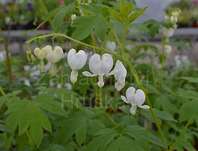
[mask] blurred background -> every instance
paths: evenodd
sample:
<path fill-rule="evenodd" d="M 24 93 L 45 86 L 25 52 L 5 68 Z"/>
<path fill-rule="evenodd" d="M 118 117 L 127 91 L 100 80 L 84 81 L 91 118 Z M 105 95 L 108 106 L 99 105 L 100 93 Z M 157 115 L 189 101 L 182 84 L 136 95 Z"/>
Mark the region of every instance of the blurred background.
<path fill-rule="evenodd" d="M 42 18 L 41 14 L 44 9 L 38 9 L 39 0 L 0 0 L 0 60 L 3 60 L 5 53 L 5 48 L 9 49 L 12 54 L 20 54 L 26 50 L 24 43 L 27 39 L 33 36 L 40 34 L 49 33 L 52 28 L 54 32 L 57 28 L 50 25 Z M 147 22 L 151 20 L 158 22 L 162 22 L 164 19 L 165 13 L 172 9 L 177 8 L 181 9 L 181 13 L 179 17 L 177 30 L 172 38 L 173 51 L 170 60 L 174 60 L 174 55 L 187 55 L 188 58 L 196 64 L 198 61 L 198 0 L 131 0 L 136 3 L 137 7 L 147 7 L 145 14 L 136 22 L 137 24 Z M 143 43 L 144 41 L 158 44 L 160 35 L 156 37 L 151 37 L 146 35 L 144 31 L 135 35 L 134 31 L 133 27 L 129 36 L 129 39 L 134 40 L 138 40 Z M 46 0 L 45 2 L 48 10 L 54 10 L 59 6 L 64 4 L 64 0 Z M 143 36 L 143 40 L 139 38 Z M 7 43 L 4 43 L 6 39 Z"/>

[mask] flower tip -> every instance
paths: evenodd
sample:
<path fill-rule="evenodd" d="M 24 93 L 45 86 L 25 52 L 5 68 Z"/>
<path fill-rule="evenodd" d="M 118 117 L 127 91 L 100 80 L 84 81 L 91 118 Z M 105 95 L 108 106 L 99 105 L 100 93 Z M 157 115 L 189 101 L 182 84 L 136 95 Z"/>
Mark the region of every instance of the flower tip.
<path fill-rule="evenodd" d="M 73 70 L 72 70 L 70 77 L 70 79 L 73 85 L 77 80 L 78 74 L 78 72 Z"/>
<path fill-rule="evenodd" d="M 132 105 L 130 109 L 130 113 L 133 115 L 137 114 L 136 113 L 137 107 L 136 105 Z"/>
<path fill-rule="evenodd" d="M 102 88 L 104 86 L 104 82 L 98 81 L 98 83 L 97 83 L 100 88 Z"/>
<path fill-rule="evenodd" d="M 117 91 L 121 91 L 124 87 L 125 86 L 125 82 L 116 82 L 115 85 L 115 87 Z"/>

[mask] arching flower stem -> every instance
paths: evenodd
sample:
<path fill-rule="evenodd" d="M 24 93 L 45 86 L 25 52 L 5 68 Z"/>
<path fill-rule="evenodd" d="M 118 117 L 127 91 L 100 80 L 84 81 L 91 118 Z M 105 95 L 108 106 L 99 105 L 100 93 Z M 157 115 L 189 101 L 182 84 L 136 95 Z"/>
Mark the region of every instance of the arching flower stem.
<path fill-rule="evenodd" d="M 97 50 L 100 52 L 111 52 L 111 51 L 104 48 L 102 48 L 88 44 L 72 38 L 71 37 L 61 33 L 49 33 L 51 34 L 47 34 L 34 37 L 27 41 L 25 42 L 28 44 L 32 43 L 32 42 L 37 40 L 40 39 L 44 39 L 50 37 L 54 37 L 54 38 L 58 37 L 62 37 L 69 40 L 74 42 L 83 46 Z"/>
<path fill-rule="evenodd" d="M 2 87 L 0 85 L 0 93 L 3 95 L 1 96 L 5 96 L 6 95 Z"/>

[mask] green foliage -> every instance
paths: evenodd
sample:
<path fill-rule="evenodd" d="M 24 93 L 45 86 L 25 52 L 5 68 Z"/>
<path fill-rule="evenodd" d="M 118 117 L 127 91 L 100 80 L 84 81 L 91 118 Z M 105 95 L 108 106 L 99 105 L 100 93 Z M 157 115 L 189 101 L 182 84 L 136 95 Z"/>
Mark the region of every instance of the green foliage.
<path fill-rule="evenodd" d="M 198 83 L 198 78 L 194 77 L 181 77 L 181 79 L 185 80 L 192 83 L 196 83 L 194 84 Z"/>
<path fill-rule="evenodd" d="M 75 6 L 74 3 L 72 3 L 66 6 L 61 6 L 56 9 L 57 10 L 51 22 L 52 29 L 56 32 L 62 32 L 66 33 L 67 31 L 67 26 L 68 26 L 65 22 L 65 17 L 72 13 L 74 9 Z"/>
<path fill-rule="evenodd" d="M 111 12 L 112 16 L 118 21 L 124 24 L 128 25 L 134 21 L 144 13 L 145 9 L 146 8 L 141 9 L 137 9 L 133 7 L 135 6 L 130 2 L 126 2 L 128 1 L 121 0 L 119 4 L 117 9 L 112 9 Z"/>
<path fill-rule="evenodd" d="M 25 133 L 28 137 L 31 144 L 35 145 L 38 147 L 40 144 L 43 138 L 44 132 L 44 130 L 48 130 L 46 131 L 51 132 L 51 125 L 47 117 L 37 105 L 33 102 L 27 101 L 29 100 L 23 100 L 17 99 L 13 102 L 9 102 L 8 105 L 8 111 L 5 113 L 9 115 L 8 116 L 6 120 L 6 125 L 11 132 L 13 133 L 17 130 L 18 130 L 18 134 L 19 136 Z"/>
<path fill-rule="evenodd" d="M 188 102 L 182 105 L 181 109 L 180 110 L 180 120 L 183 121 L 188 121 L 195 120 L 198 124 L 198 115 L 197 117 L 198 113 L 198 109 L 197 111 L 198 104 L 198 100 L 194 100 L 189 102 Z"/>
<path fill-rule="evenodd" d="M 45 95 L 41 95 L 36 97 L 35 100 L 36 100 L 35 103 L 42 109 L 50 113 L 52 113 L 56 115 L 62 116 L 66 116 L 66 112 L 64 111 L 60 102 L 54 100 L 53 96 L 46 96 L 46 93 Z"/>
<path fill-rule="evenodd" d="M 15 57 L 12 61 L 15 80 L 11 83 L 7 80 L 5 64 L 0 62 L 0 131 L 0 150 L 33 151 L 133 151 L 160 151 L 167 150 L 171 151 L 175 150 L 180 151 L 187 150 L 192 151 L 196 151 L 196 141 L 198 138 L 198 109 L 198 93 L 197 80 L 198 70 L 194 67 L 182 68 L 180 69 L 170 68 L 163 61 L 162 51 L 155 45 L 148 43 L 143 44 L 132 42 L 126 39 L 131 29 L 137 29 L 142 33 L 154 37 L 159 33 L 161 27 L 161 23 L 151 20 L 139 25 L 133 23 L 144 13 L 146 8 L 136 8 L 134 3 L 124 0 L 116 1 L 94 0 L 90 4 L 88 0 L 75 1 L 65 0 L 65 4 L 60 6 L 57 1 L 51 0 L 44 1 L 38 0 L 33 2 L 37 8 L 37 14 L 42 23 L 48 22 L 50 27 L 55 33 L 35 38 L 38 43 L 42 42 L 41 38 L 47 38 L 52 37 L 51 42 L 58 45 L 65 45 L 63 37 L 73 41 L 69 44 L 79 49 L 84 49 L 88 52 L 106 53 L 106 41 L 114 41 L 116 45 L 116 49 L 112 54 L 114 59 L 122 61 L 127 70 L 126 87 L 131 86 L 143 89 L 146 94 L 146 103 L 152 108 L 146 111 L 138 109 L 135 117 L 129 113 L 130 106 L 121 101 L 120 95 L 125 94 L 125 88 L 119 92 L 115 91 L 114 84 L 115 80 L 110 77 L 105 79 L 105 86 L 101 89 L 97 87 L 96 77 L 91 80 L 82 76 L 81 71 L 79 71 L 78 82 L 71 86 L 69 82 L 69 77 L 70 69 L 63 59 L 55 65 L 58 71 L 55 75 L 51 75 L 46 72 L 41 72 L 38 77 L 31 77 L 31 70 L 27 73 L 22 70 L 22 65 L 26 63 L 22 57 Z M 29 79 L 30 85 L 28 86 L 24 84 L 24 77 Z M 33 60 L 30 66 L 34 67 L 37 62 Z M 70 19 L 73 14 L 77 16 L 74 20 Z M 102 106 L 97 107 L 99 100 Z M 146 37 L 137 37 L 141 39 Z"/>
<path fill-rule="evenodd" d="M 73 33 L 72 37 L 77 39 L 82 40 L 86 38 L 92 34 L 93 32 L 98 38 L 103 39 L 105 34 L 106 34 L 108 27 L 107 21 L 106 20 L 103 16 L 99 15 L 95 16 L 83 16 L 77 19 L 74 24 L 75 30 Z"/>

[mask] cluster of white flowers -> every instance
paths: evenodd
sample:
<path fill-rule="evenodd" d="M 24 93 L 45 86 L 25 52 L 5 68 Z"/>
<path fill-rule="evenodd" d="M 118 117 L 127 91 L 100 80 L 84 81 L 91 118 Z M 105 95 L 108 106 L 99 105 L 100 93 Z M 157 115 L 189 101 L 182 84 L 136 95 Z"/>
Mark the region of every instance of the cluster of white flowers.
<path fill-rule="evenodd" d="M 62 48 L 60 46 L 56 46 L 53 48 L 52 46 L 48 45 L 42 48 L 35 48 L 34 50 L 34 54 L 40 61 L 41 59 L 40 70 L 43 72 L 49 70 L 49 72 L 53 75 L 57 73 L 55 72 L 57 72 L 55 67 L 55 63 L 59 62 L 65 55 Z M 44 60 L 47 60 L 48 62 L 48 64 L 44 66 Z"/>
<path fill-rule="evenodd" d="M 49 63 L 53 64 L 58 62 L 59 61 L 64 57 L 64 53 L 62 48 L 58 46 L 56 46 L 53 48 L 52 46 L 48 45 L 44 47 L 40 49 L 41 48 L 36 48 L 34 49 L 34 53 L 37 58 L 41 60 L 47 59 Z"/>
<path fill-rule="evenodd" d="M 176 25 L 178 21 L 178 18 L 181 12 L 181 10 L 177 9 L 175 10 L 173 10 L 169 15 L 165 15 L 165 20 L 173 24 L 174 25 Z"/>
<path fill-rule="evenodd" d="M 41 60 L 47 59 L 49 63 L 53 63 L 52 64 L 56 63 L 61 60 L 64 56 L 63 49 L 61 47 L 57 46 L 56 45 L 53 49 L 52 46 L 48 45 L 44 47 L 40 49 L 41 48 L 36 48 L 34 49 L 34 53 L 37 58 Z"/>
<path fill-rule="evenodd" d="M 163 48 L 164 46 L 164 51 L 166 55 L 169 55 L 172 51 L 172 47 L 169 43 L 169 38 L 173 36 L 175 31 L 177 27 L 178 18 L 181 11 L 179 10 L 175 10 L 173 11 L 169 14 L 165 15 L 165 25 L 162 29 L 162 34 L 164 38 L 164 43 L 165 41 Z"/>
<path fill-rule="evenodd" d="M 68 64 L 71 69 L 70 80 L 73 83 L 77 82 L 79 70 L 80 70 L 86 65 L 87 59 L 88 61 L 89 71 L 84 71 L 82 74 L 87 77 L 98 77 L 98 81 L 97 83 L 100 88 L 104 86 L 105 82 L 104 83 L 104 78 L 106 78 L 110 76 L 114 76 L 115 80 L 115 87 L 117 91 L 119 91 L 123 89 L 125 85 L 125 80 L 127 75 L 127 71 L 125 67 L 121 61 L 119 60 L 116 61 L 115 66 L 114 63 L 113 58 L 111 54 L 106 53 L 101 55 L 96 53 L 92 55 L 88 58 L 88 54 L 83 50 L 78 51 L 72 48 L 73 49 L 70 49 L 67 55 L 67 60 Z M 61 47 L 57 46 L 53 49 L 52 47 L 48 45 L 41 49 L 37 47 L 34 51 L 35 56 L 39 59 L 41 60 L 46 59 L 50 64 L 54 64 L 61 60 L 65 55 Z M 149 109 L 149 106 L 145 105 L 141 105 L 144 103 L 145 99 L 145 95 L 143 91 L 139 89 L 136 92 L 135 88 L 132 87 L 128 88 L 126 94 L 126 98 L 123 96 L 121 97 L 123 101 L 127 103 L 132 105 L 130 112 L 135 115 L 136 109 L 138 107 L 145 109 Z"/>
<path fill-rule="evenodd" d="M 119 92 L 125 85 L 125 80 L 127 73 L 127 71 L 121 61 L 117 60 L 114 69 L 113 66 L 114 66 L 113 61 L 112 55 L 111 55 L 107 53 L 103 54 L 102 56 L 96 53 L 89 58 L 89 63 L 88 63 L 90 71 L 84 71 L 83 74 L 84 76 L 89 77 L 98 77 L 98 85 L 99 87 L 103 87 L 104 85 L 104 77 L 108 77 L 112 75 L 114 75 L 116 81 L 115 83 L 115 87 Z M 87 61 L 87 54 L 82 50 L 81 50 L 77 52 L 76 51 L 75 49 L 70 49 L 67 56 L 67 60 L 69 65 L 72 70 L 70 78 L 72 83 L 75 83 L 77 80 L 78 75 L 78 71 L 84 67 Z"/>

